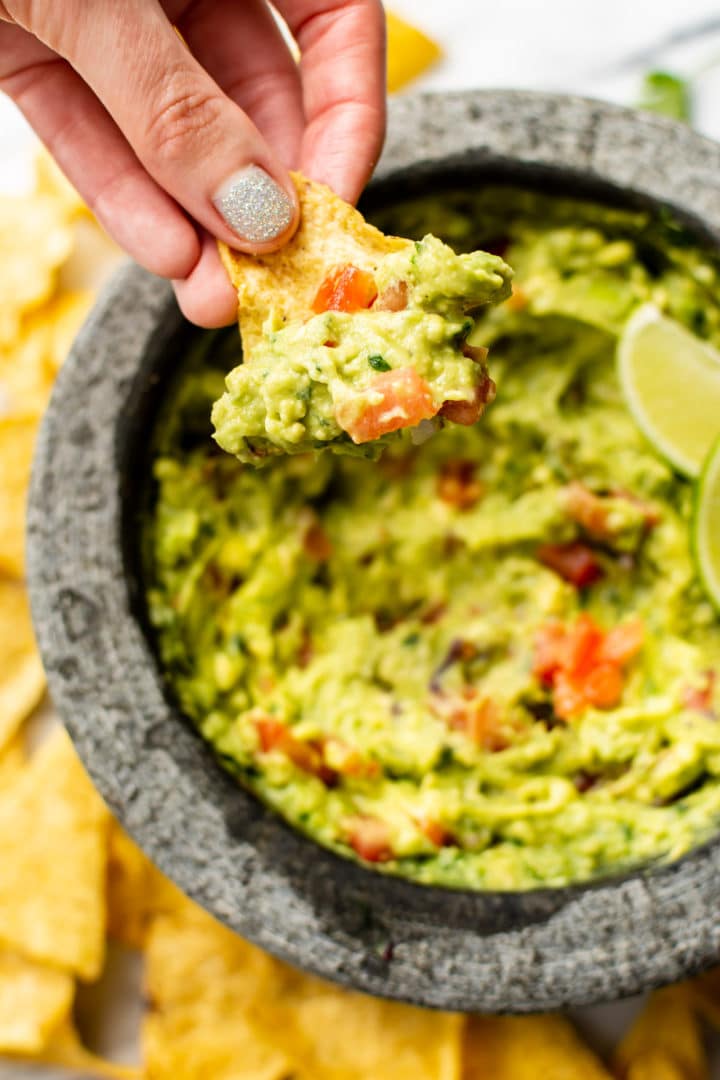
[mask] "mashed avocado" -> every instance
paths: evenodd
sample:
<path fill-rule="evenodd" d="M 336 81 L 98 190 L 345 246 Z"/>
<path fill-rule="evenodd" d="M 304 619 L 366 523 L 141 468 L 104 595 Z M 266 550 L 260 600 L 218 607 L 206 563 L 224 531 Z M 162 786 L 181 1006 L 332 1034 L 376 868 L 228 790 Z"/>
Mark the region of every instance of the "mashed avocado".
<path fill-rule="evenodd" d="M 421 882 L 476 889 L 522 889 L 599 877 L 645 861 L 674 859 L 715 831 L 720 813 L 720 625 L 697 583 L 689 545 L 690 488 L 647 445 L 623 404 L 614 369 L 615 336 L 637 304 L 649 299 L 699 334 L 720 345 L 717 266 L 712 258 L 670 218 L 508 189 L 460 192 L 392 207 L 381 223 L 404 235 L 440 234 L 460 252 L 484 246 L 499 251 L 516 270 L 515 295 L 481 317 L 470 339 L 491 344 L 498 397 L 481 423 L 471 427 L 449 425 L 420 447 L 399 435 L 378 462 L 329 454 L 277 457 L 261 472 L 241 466 L 209 441 L 207 411 L 221 386 L 231 340 L 208 336 L 158 421 L 154 463 L 155 495 L 146 528 L 147 597 L 165 673 L 180 704 L 238 779 L 295 826 L 333 850 Z"/>
<path fill-rule="evenodd" d="M 325 449 L 377 458 L 383 445 L 400 429 L 439 417 L 462 423 L 475 422 L 494 389 L 484 365 L 484 350 L 468 349 L 465 343 L 475 324 L 472 315 L 479 307 L 508 297 L 511 271 L 500 257 L 480 251 L 459 255 L 432 235 L 379 260 L 373 275 L 348 266 L 331 276 L 306 321 L 285 323 L 279 313 L 272 311 L 263 328 L 263 342 L 227 376 L 225 392 L 212 409 L 217 444 L 243 461 L 261 465 L 272 455 Z"/>

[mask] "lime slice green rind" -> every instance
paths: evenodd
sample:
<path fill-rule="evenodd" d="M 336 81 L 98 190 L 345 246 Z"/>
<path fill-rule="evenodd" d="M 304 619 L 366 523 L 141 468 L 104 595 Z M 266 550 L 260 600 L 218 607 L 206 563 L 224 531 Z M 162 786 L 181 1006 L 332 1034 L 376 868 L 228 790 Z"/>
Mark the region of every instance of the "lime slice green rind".
<path fill-rule="evenodd" d="M 696 489 L 693 523 L 693 548 L 700 578 L 707 593 L 716 608 L 720 613 L 720 439 L 718 439 L 708 456 L 702 470 Z"/>
<path fill-rule="evenodd" d="M 698 476 L 709 450 L 720 434 L 720 353 L 709 344 L 699 339 L 678 322 L 665 316 L 653 304 L 643 304 L 629 319 L 619 340 L 617 353 L 619 378 L 627 405 L 637 424 L 658 453 L 671 463 L 679 472 L 692 477 Z"/>

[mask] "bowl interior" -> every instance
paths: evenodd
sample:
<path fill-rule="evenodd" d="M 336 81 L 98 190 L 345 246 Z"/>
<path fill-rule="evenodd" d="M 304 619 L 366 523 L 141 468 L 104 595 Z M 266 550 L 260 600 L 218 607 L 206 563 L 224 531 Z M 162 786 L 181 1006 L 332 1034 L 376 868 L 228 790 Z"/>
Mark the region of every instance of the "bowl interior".
<path fill-rule="evenodd" d="M 122 536 L 125 572 L 133 612 L 143 630 L 158 665 L 155 637 L 148 616 L 144 586 L 143 519 L 156 496 L 152 481 L 137 484 L 137 477 L 150 477 L 154 443 L 147 433 L 154 431 L 166 397 L 187 370 L 187 357 L 210 357 L 213 367 L 226 372 L 239 361 L 240 347 L 235 327 L 220 331 L 201 331 L 180 319 L 159 330 L 152 347 L 148 351 L 136 395 L 131 396 L 124 423 L 118 426 L 117 455 L 123 486 Z M 487 186 L 509 185 L 560 197 L 569 196 L 615 207 L 650 210 L 659 217 L 669 212 L 693 244 L 717 250 L 718 242 L 711 229 L 683 210 L 655 200 L 643 193 L 618 187 L 591 174 L 546 166 L 530 165 L 502 158 L 474 160 L 471 154 L 457 159 L 415 166 L 394 173 L 370 186 L 359 205 L 369 220 L 408 199 L 450 191 L 477 190 Z M 663 874 L 666 866 L 649 863 L 582 883 L 560 887 L 540 887 L 526 891 L 482 892 L 415 884 L 404 879 L 382 875 L 368 867 L 350 863 L 333 853 L 319 850 L 312 840 L 294 833 L 297 842 L 308 847 L 308 857 L 332 860 L 340 875 L 368 877 L 395 903 L 416 903 L 421 893 L 426 899 L 436 895 L 447 918 L 454 924 L 493 928 L 514 927 L 546 917 L 548 912 L 581 892 L 635 877 L 640 870 L 645 875 Z M 198 754 L 213 754 L 176 707 L 171 688 L 166 687 L 167 701 L 178 722 L 187 726 L 198 741 Z M 286 833 L 290 828 L 279 816 L 273 815 L 277 829 Z M 712 839 L 696 846 L 693 852 L 716 842 Z M 242 797 L 256 802 L 256 797 L 243 789 Z M 214 758 L 214 766 L 220 773 L 221 764 Z M 212 435 L 208 416 L 207 437 Z"/>

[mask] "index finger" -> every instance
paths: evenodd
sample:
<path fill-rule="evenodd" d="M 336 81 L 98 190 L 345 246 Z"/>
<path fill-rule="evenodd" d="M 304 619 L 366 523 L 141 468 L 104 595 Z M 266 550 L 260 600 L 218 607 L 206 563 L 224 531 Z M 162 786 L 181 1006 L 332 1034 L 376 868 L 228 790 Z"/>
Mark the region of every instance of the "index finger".
<path fill-rule="evenodd" d="M 327 184 L 342 197 L 351 202 L 356 201 L 377 162 L 385 133 L 386 71 L 385 64 L 385 19 L 382 4 L 377 0 L 277 0 L 277 4 L 300 48 L 306 128 L 301 149 L 301 170 L 313 178 Z"/>

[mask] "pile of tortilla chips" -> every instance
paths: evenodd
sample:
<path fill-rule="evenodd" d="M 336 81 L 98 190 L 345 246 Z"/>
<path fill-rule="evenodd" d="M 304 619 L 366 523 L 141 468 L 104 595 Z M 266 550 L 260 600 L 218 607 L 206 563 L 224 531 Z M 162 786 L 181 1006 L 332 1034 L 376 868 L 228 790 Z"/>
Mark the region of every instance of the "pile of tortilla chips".
<path fill-rule="evenodd" d="M 720 970 L 653 995 L 607 1065 L 600 1060 L 565 1016 L 487 1017 L 434 1013 L 341 990 L 277 961 L 225 929 L 176 890 L 121 831 L 94 790 L 62 729 L 55 727 L 43 738 L 28 738 L 28 720 L 44 692 L 43 673 L 34 643 L 22 577 L 24 501 L 35 431 L 54 378 L 92 296 L 68 288 L 66 272 L 76 246 L 78 221 L 91 225 L 79 200 L 43 158 L 34 195 L 23 199 L 0 199 L 0 946 L 0 1057 L 13 1060 L 51 1063 L 96 1076 L 166 1080 L 577 1080 L 701 1080 L 709 1075 L 701 1024 L 720 1028 Z M 142 1066 L 129 1067 L 102 1060 L 84 1047 L 72 1016 L 78 984 L 93 984 L 103 971 L 107 938 L 144 952 L 146 1001 L 142 1032 Z"/>

